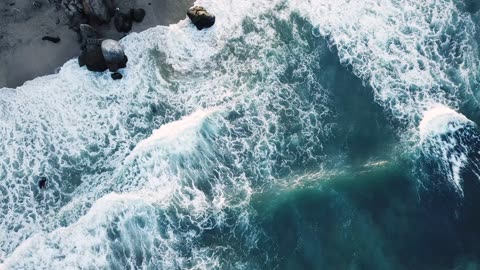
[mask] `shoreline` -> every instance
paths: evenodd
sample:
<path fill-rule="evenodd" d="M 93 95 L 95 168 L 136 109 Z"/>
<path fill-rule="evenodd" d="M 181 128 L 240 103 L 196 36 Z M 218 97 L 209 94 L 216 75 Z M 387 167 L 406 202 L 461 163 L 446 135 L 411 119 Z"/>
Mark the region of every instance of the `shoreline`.
<path fill-rule="evenodd" d="M 68 19 L 62 7 L 60 9 L 55 1 L 41 0 L 41 8 L 35 8 L 30 0 L 7 0 L 0 4 L 0 58 L 3 62 L 0 68 L 0 88 L 16 88 L 31 80 L 41 76 L 53 74 L 65 63 L 80 54 L 80 45 L 78 41 L 77 33 L 68 28 Z M 170 25 L 186 18 L 188 9 L 193 6 L 194 0 L 115 0 L 115 6 L 119 7 L 121 11 L 127 11 L 131 8 L 143 8 L 147 13 L 142 23 L 134 23 L 131 31 L 125 34 L 117 32 L 112 22 L 100 26 L 96 28 L 100 35 L 105 38 L 109 38 L 117 40 L 133 32 L 140 32 L 159 25 Z M 62 40 L 58 43 L 54 43 L 41 39 L 45 36 L 58 37 Z"/>

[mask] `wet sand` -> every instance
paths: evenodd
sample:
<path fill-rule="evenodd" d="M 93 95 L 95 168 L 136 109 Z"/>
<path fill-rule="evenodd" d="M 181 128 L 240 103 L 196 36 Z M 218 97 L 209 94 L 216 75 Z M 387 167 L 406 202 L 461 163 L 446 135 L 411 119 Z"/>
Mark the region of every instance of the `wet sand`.
<path fill-rule="evenodd" d="M 43 75 L 52 74 L 67 61 L 79 55 L 80 49 L 77 39 L 77 33 L 68 28 L 68 20 L 63 9 L 57 3 L 49 3 L 49 0 L 39 0 L 42 4 L 41 8 L 35 9 L 32 4 L 33 0 L 2 0 L 0 4 L 0 62 L 0 88 L 5 87 L 13 88 L 21 85 L 27 81 Z M 139 32 L 158 25 L 169 25 L 185 18 L 188 8 L 193 5 L 194 0 L 117 0 L 113 2 L 121 11 L 125 12 L 132 8 L 142 8 L 146 10 L 146 15 L 142 23 L 133 23 L 132 32 Z M 118 39 L 124 35 L 114 30 L 113 21 L 109 25 L 102 26 L 97 29 L 103 37 Z M 61 40 L 58 44 L 42 40 L 43 36 L 59 37 Z"/>

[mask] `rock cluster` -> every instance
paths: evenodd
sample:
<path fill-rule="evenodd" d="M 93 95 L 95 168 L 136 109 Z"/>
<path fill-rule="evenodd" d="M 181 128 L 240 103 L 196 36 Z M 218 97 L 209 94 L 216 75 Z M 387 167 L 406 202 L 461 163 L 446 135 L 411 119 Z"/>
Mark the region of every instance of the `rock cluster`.
<path fill-rule="evenodd" d="M 81 29 L 79 29 L 80 24 L 84 24 L 88 22 L 88 18 L 86 16 L 84 12 L 84 9 L 83 0 L 62 0 L 62 5 L 67 16 L 69 20 L 69 25 L 71 29 L 77 32 Z"/>
<path fill-rule="evenodd" d="M 81 0 L 62 0 L 62 5 L 64 9 L 66 14 L 70 17 L 75 15 L 76 14 L 84 14 L 84 10 L 83 1 Z"/>
<path fill-rule="evenodd" d="M 80 27 L 80 33 L 82 38 L 81 43 L 81 48 L 82 50 L 78 60 L 80 66 L 86 66 L 89 71 L 103 72 L 108 69 L 112 72 L 117 72 L 121 68 L 125 68 L 128 59 L 118 41 L 107 39 L 101 39 L 95 30 L 90 26 L 83 23 Z"/>
<path fill-rule="evenodd" d="M 103 23 L 109 23 L 114 13 L 114 7 L 111 0 L 83 0 L 84 9 L 84 13 L 88 16 L 92 17 L 97 20 L 98 20 Z"/>
<path fill-rule="evenodd" d="M 69 25 L 74 31 L 79 32 L 79 28 L 80 24 L 85 24 L 89 23 L 98 24 L 109 23 L 113 17 L 116 29 L 120 32 L 128 32 L 131 30 L 133 22 L 142 22 L 145 16 L 145 9 L 130 9 L 130 11 L 126 13 L 119 12 L 119 8 L 115 9 L 112 0 L 61 0 L 61 4 L 69 20 Z"/>

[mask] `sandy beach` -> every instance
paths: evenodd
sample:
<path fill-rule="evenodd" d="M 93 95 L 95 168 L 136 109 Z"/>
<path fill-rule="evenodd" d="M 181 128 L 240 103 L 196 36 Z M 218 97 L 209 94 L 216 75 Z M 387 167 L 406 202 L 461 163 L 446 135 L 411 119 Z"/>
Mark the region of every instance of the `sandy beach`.
<path fill-rule="evenodd" d="M 0 88 L 5 87 L 13 88 L 21 85 L 27 81 L 43 75 L 52 74 L 68 60 L 78 56 L 80 52 L 77 33 L 69 29 L 67 16 L 57 1 L 51 0 L 36 0 L 41 3 L 41 7 L 34 7 L 32 0 L 5 0 L 0 2 L 0 59 L 2 63 L 0 67 Z M 143 22 L 133 24 L 132 32 L 139 32 L 158 25 L 169 25 L 185 18 L 188 8 L 193 5 L 194 0 L 116 0 L 113 5 L 126 12 L 131 8 L 143 8 L 147 12 Z M 107 25 L 103 25 L 97 29 L 102 37 L 118 39 L 126 34 L 116 32 L 112 22 Z M 62 40 L 58 43 L 42 40 L 44 36 L 58 37 Z"/>

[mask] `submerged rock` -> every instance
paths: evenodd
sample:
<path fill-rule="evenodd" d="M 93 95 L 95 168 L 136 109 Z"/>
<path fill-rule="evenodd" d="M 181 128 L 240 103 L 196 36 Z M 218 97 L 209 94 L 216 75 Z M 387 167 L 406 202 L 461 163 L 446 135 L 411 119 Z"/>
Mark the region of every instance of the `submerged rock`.
<path fill-rule="evenodd" d="M 146 14 L 145 10 L 140 8 L 141 9 L 131 9 L 130 12 L 130 16 L 132 20 L 139 23 L 140 22 L 142 22 Z"/>
<path fill-rule="evenodd" d="M 41 177 L 38 183 L 39 188 L 41 189 L 45 189 L 47 185 L 47 178 L 45 177 Z"/>
<path fill-rule="evenodd" d="M 129 15 L 122 13 L 117 9 L 117 10 L 114 17 L 114 25 L 117 31 L 120 32 L 127 32 L 131 31 L 132 27 L 132 19 Z"/>
<path fill-rule="evenodd" d="M 107 39 L 102 41 L 101 46 L 101 50 L 107 66 L 110 71 L 115 72 L 121 68 L 125 68 L 127 63 L 128 59 L 124 53 L 124 52 L 118 41 Z"/>
<path fill-rule="evenodd" d="M 191 8 L 188 10 L 187 15 L 195 26 L 196 26 L 198 30 L 201 30 L 205 28 L 208 28 L 214 25 L 215 21 L 215 16 L 207 12 L 203 7 L 199 6 L 195 6 Z"/>
<path fill-rule="evenodd" d="M 117 72 L 111 74 L 111 78 L 114 80 L 118 80 L 123 78 L 123 75 Z"/>

